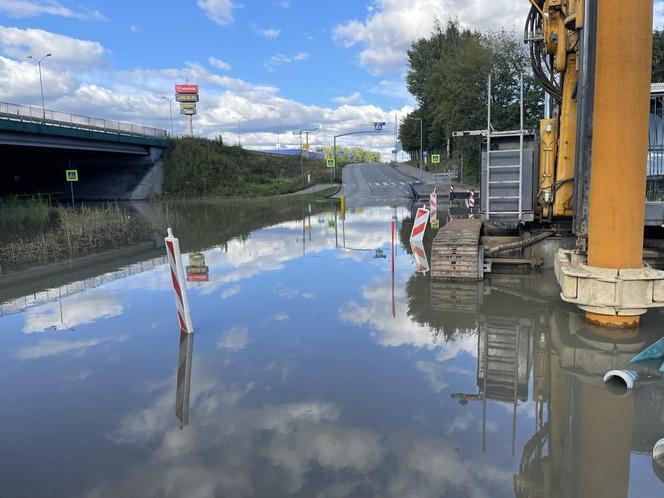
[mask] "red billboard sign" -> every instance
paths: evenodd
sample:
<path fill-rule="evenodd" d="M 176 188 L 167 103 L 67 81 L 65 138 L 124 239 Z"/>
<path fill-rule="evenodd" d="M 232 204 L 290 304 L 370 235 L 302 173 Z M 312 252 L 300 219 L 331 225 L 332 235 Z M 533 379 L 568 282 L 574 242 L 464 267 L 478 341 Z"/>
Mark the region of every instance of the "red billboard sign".
<path fill-rule="evenodd" d="M 197 94 L 198 92 L 198 85 L 195 85 L 186 84 L 182 85 L 175 85 L 175 93 L 180 94 Z"/>

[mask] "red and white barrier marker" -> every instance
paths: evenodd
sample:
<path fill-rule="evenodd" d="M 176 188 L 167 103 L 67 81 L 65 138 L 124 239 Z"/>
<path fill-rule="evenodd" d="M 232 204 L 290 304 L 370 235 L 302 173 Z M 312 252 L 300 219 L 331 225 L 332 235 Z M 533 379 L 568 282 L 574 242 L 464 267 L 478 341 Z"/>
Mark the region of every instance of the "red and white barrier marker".
<path fill-rule="evenodd" d="M 410 240 L 412 252 L 415 258 L 416 268 L 417 272 L 426 274 L 430 269 L 428 260 L 424 246 L 421 241 Z"/>
<path fill-rule="evenodd" d="M 468 201 L 468 207 L 472 209 L 473 208 L 475 207 L 475 193 L 474 189 L 470 189 L 470 195 Z"/>
<path fill-rule="evenodd" d="M 175 294 L 179 325 L 181 330 L 186 333 L 192 333 L 193 329 L 186 287 L 186 279 L 178 239 L 174 237 L 171 228 L 168 228 L 168 235 L 165 239 L 167 254 L 173 286 Z"/>
<path fill-rule="evenodd" d="M 415 221 L 411 233 L 410 237 L 410 241 L 422 241 L 429 217 L 430 213 L 428 209 L 422 208 L 418 208 L 416 215 Z"/>
<path fill-rule="evenodd" d="M 454 191 L 454 187 L 451 183 L 449 186 L 449 192 L 451 195 Z"/>
<path fill-rule="evenodd" d="M 437 219 L 437 190 L 435 187 L 433 191 L 430 195 L 430 222 L 432 226 L 436 225 Z"/>

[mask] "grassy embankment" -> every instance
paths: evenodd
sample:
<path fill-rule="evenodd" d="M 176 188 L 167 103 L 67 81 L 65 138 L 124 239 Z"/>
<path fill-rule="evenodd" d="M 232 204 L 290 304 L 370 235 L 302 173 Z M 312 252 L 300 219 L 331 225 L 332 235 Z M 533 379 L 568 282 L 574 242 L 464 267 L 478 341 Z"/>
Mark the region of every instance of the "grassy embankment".
<path fill-rule="evenodd" d="M 331 183 L 331 174 L 322 160 L 304 159 L 305 177 L 311 174 L 311 183 L 303 186 L 299 157 L 266 154 L 226 145 L 222 141 L 202 138 L 177 138 L 171 140 L 165 156 L 165 180 L 164 189 L 166 194 L 180 196 L 261 197 L 290 193 L 318 183 Z"/>
<path fill-rule="evenodd" d="M 115 204 L 83 206 L 74 210 L 67 207 L 52 208 L 41 198 L 0 200 L 0 272 L 15 270 L 28 266 L 53 263 L 151 240 L 154 229 L 139 215 L 129 213 Z M 165 160 L 165 191 L 175 197 L 264 197 L 292 192 L 302 189 L 300 162 L 299 157 L 271 155 L 245 150 L 239 147 L 223 145 L 222 141 L 197 138 L 172 139 Z M 311 174 L 311 185 L 318 183 L 330 183 L 330 172 L 321 160 L 304 160 L 305 176 Z M 275 207 L 265 203 L 265 210 L 269 211 Z"/>
<path fill-rule="evenodd" d="M 48 264 L 97 252 L 126 246 L 151 239 L 153 230 L 144 219 L 129 214 L 113 203 L 93 207 L 83 206 L 75 210 L 64 207 L 50 208 L 44 201 L 37 199 L 19 201 L 10 199 L 0 200 L 0 270 L 7 271 L 37 264 Z"/>

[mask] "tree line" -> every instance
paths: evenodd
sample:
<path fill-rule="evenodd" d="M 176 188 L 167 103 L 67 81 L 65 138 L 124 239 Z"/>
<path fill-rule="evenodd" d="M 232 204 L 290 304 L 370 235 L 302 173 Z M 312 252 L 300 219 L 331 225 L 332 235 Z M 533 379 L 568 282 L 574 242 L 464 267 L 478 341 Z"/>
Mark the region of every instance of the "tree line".
<path fill-rule="evenodd" d="M 448 140 L 455 131 L 487 129 L 487 84 L 489 73 L 492 77 L 492 124 L 495 130 L 510 130 L 519 128 L 520 112 L 520 77 L 524 76 L 524 100 L 525 128 L 536 130 L 543 113 L 544 92 L 532 74 L 530 58 L 523 40 L 515 34 L 503 30 L 485 33 L 460 27 L 459 21 L 449 21 L 445 26 L 437 21 L 430 36 L 413 42 L 408 52 L 407 88 L 417 101 L 417 109 L 402 119 L 399 136 L 404 151 L 418 154 L 420 147 L 420 118 L 423 126 L 423 149 L 432 153 L 446 153 Z M 451 140 L 451 155 L 457 162 L 464 158 L 464 177 L 471 181 L 478 178 L 480 137 L 465 137 Z M 654 32 L 653 69 L 653 81 L 664 81 L 664 29 Z"/>

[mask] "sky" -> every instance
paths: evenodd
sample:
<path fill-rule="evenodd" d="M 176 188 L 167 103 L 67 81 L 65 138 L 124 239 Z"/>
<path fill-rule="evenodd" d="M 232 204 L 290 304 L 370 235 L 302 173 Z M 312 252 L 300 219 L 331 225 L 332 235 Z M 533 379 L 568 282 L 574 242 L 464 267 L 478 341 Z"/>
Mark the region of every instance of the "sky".
<path fill-rule="evenodd" d="M 0 0 L 0 101 L 39 106 L 41 101 L 37 65 L 26 57 L 54 54 L 42 63 L 46 108 L 169 129 L 169 98 L 176 83 L 195 83 L 200 85 L 200 101 L 194 123 L 195 134 L 212 137 L 221 135 L 227 143 L 237 143 L 239 119 L 243 146 L 257 149 L 297 144 L 292 130 L 320 127 L 310 143 L 328 145 L 334 134 L 369 129 L 374 121 L 394 122 L 395 112 L 400 118 L 414 109 L 415 100 L 408 94 L 404 80 L 407 49 L 413 41 L 430 33 L 435 20 L 458 19 L 463 26 L 483 30 L 503 28 L 520 32 L 529 6 L 528 1 L 498 0 L 193 0 Z M 388 155 L 393 143 L 392 124 L 383 133 L 347 139 L 346 145 L 376 149 Z M 664 0 L 655 0 L 655 25 L 664 27 Z M 175 133 L 184 133 L 184 121 L 173 105 Z"/>

